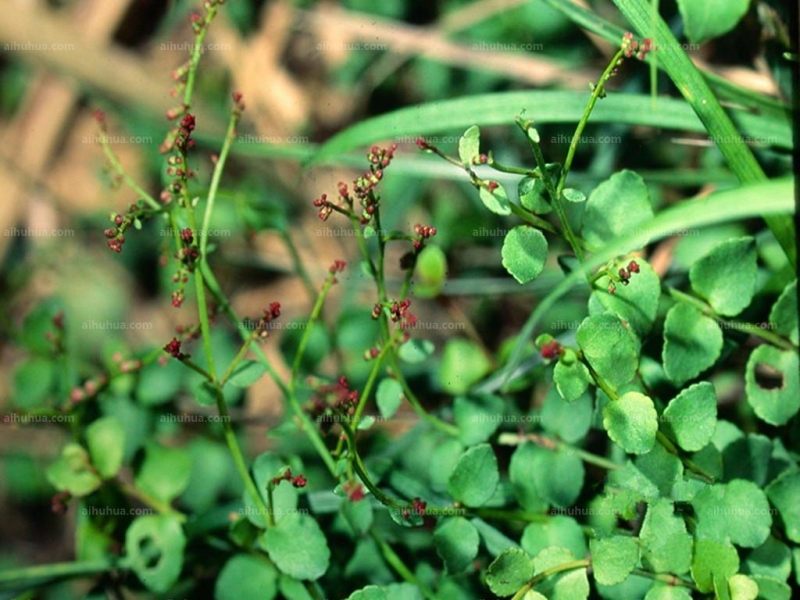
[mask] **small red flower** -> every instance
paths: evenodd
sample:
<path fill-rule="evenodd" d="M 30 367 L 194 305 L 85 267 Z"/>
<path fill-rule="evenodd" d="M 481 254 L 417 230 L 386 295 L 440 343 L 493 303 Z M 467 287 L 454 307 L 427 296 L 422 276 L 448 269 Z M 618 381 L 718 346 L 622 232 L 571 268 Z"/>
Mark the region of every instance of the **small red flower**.
<path fill-rule="evenodd" d="M 182 360 L 189 356 L 181 352 L 181 342 L 177 338 L 173 338 L 169 343 L 164 346 L 164 350 L 174 358 Z"/>
<path fill-rule="evenodd" d="M 540 351 L 541 357 L 547 360 L 552 360 L 560 357 L 563 352 L 563 349 L 557 340 L 553 340 L 543 345 Z"/>
<path fill-rule="evenodd" d="M 640 271 L 640 267 L 638 263 L 634 260 L 632 260 L 628 265 L 628 272 L 638 274 Z"/>

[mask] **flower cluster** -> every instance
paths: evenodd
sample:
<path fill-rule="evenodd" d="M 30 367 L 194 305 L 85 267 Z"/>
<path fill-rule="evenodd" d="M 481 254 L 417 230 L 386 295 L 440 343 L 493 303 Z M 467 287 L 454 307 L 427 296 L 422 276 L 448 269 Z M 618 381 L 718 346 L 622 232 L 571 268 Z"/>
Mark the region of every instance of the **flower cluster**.
<path fill-rule="evenodd" d="M 181 352 L 181 342 L 177 338 L 173 337 L 171 341 L 165 345 L 163 349 L 174 358 L 179 360 L 183 360 L 191 356 Z"/>
<path fill-rule="evenodd" d="M 127 213 L 123 215 L 112 213 L 109 217 L 114 226 L 104 230 L 104 235 L 107 239 L 107 244 L 110 249 L 120 254 L 125 240 L 124 232 L 131 226 L 137 227 L 137 221 L 139 224 L 143 217 L 149 216 L 149 211 L 145 207 L 144 201 L 140 200 L 129 205 Z"/>
<path fill-rule="evenodd" d="M 346 262 L 342 260 L 337 259 L 329 268 L 328 272 L 332 275 L 343 272 L 346 266 Z M 331 282 L 333 284 L 338 283 L 338 279 L 334 276 Z"/>
<path fill-rule="evenodd" d="M 260 318 L 255 327 L 256 335 L 262 339 L 266 339 L 269 335 L 269 323 L 270 323 L 280 317 L 281 313 L 281 306 L 279 302 L 272 302 L 267 309 L 263 309 L 263 317 Z"/>
<path fill-rule="evenodd" d="M 635 260 L 631 260 L 626 268 L 620 268 L 617 273 L 619 281 L 624 285 L 629 285 L 632 275 L 640 273 L 640 266 Z M 613 280 L 608 285 L 608 292 L 613 295 L 616 291 L 616 286 Z"/>
<path fill-rule="evenodd" d="M 418 237 L 413 242 L 414 249 L 418 251 L 422 248 L 424 241 L 436 235 L 437 231 L 436 228 L 428 225 L 424 226 L 420 224 L 416 224 L 414 227 L 414 230 Z"/>
<path fill-rule="evenodd" d="M 379 204 L 379 197 L 375 194 L 375 189 L 383 178 L 384 169 L 389 166 L 398 146 L 394 144 L 386 150 L 373 145 L 366 157 L 370 164 L 369 170 L 353 181 L 352 193 L 344 182 L 338 182 L 338 197 L 335 202 L 328 199 L 327 194 L 323 194 L 320 198 L 314 200 L 313 205 L 319 209 L 318 217 L 325 222 L 334 210 L 347 215 L 358 216 L 360 224 L 367 224 L 372 219 Z M 360 206 L 360 214 L 355 214 L 356 205 Z"/>
<path fill-rule="evenodd" d="M 559 358 L 563 354 L 564 350 L 560 344 L 557 340 L 552 340 L 544 344 L 543 344 L 540 350 L 540 353 L 543 359 L 547 360 L 551 360 Z"/>
<path fill-rule="evenodd" d="M 625 57 L 629 58 L 635 55 L 638 60 L 643 60 L 649 52 L 655 49 L 652 39 L 646 38 L 639 42 L 633 39 L 633 34 L 630 32 L 626 32 L 623 37 L 622 43 L 622 47 Z"/>
<path fill-rule="evenodd" d="M 299 475 L 293 476 L 291 470 L 287 468 L 281 476 L 276 477 L 271 480 L 271 485 L 275 486 L 280 484 L 283 481 L 289 481 L 294 487 L 299 488 L 305 487 L 307 483 L 307 479 L 303 475 Z"/>
<path fill-rule="evenodd" d="M 354 415 L 359 397 L 358 391 L 350 388 L 349 382 L 345 376 L 341 376 L 335 383 L 317 386 L 309 411 L 312 418 L 320 423 L 322 431 L 326 434 L 337 420 L 328 410 L 332 408 L 340 414 L 350 417 Z"/>
<path fill-rule="evenodd" d="M 349 501 L 353 502 L 357 502 L 365 498 L 365 494 L 361 483 L 354 481 L 347 481 L 342 485 L 342 489 L 347 495 Z"/>

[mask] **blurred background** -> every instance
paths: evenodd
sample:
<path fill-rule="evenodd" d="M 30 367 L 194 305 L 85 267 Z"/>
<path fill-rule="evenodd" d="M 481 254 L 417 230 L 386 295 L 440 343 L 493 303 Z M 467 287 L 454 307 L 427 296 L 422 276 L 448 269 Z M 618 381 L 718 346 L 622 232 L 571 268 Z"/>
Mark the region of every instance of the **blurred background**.
<path fill-rule="evenodd" d="M 0 566 L 69 560 L 73 554 L 69 521 L 49 510 L 53 490 L 43 472 L 70 434 L 64 424 L 15 422 L 12 412 L 64 404 L 72 390 L 55 373 L 62 366 L 78 386 L 117 365 L 163 347 L 178 327 L 195 323 L 191 293 L 182 311 L 170 306 L 173 269 L 161 266 L 172 242 L 162 224 L 150 221 L 141 231 L 129 230 L 122 254 L 109 251 L 103 234 L 112 211 L 122 212 L 137 196 L 127 188 L 113 185 L 91 111 L 105 110 L 113 149 L 128 173 L 156 197 L 166 182 L 165 159 L 157 150 L 170 126 L 164 113 L 174 105 L 172 72 L 187 59 L 193 39 L 189 18 L 197 4 L 187 0 L 3 0 L 0 21 L 0 478 Z M 543 0 L 347 0 L 342 2 L 229 0 L 210 28 L 195 92 L 198 147 L 193 155 L 199 190 L 210 176 L 213 154 L 219 151 L 233 91 L 242 92 L 246 106 L 210 234 L 215 248 L 212 265 L 239 314 L 257 318 L 270 302 L 281 301 L 285 322 L 304 318 L 333 258 L 352 259 L 358 250 L 344 220 L 319 221 L 311 201 L 323 193 L 334 194 L 338 180 L 349 182 L 367 167 L 363 151 L 348 153 L 309 169 L 303 167 L 322 142 L 360 120 L 411 105 L 497 91 L 553 89 L 589 91 L 617 47 L 580 29 Z M 463 174 L 446 162 L 418 153 L 413 139 L 397 138 L 397 159 L 388 171 L 382 191 L 386 227 L 409 230 L 417 222 L 435 225 L 447 262 L 447 284 L 418 303 L 417 313 L 442 327 L 424 333 L 440 347 L 450 338 L 468 339 L 484 354 L 479 367 L 484 370 L 558 274 L 555 265 L 533 284 L 521 288 L 499 264 L 503 233 L 512 223 L 486 212 Z M 590 126 L 585 133 L 618 141 L 581 146 L 570 184 L 586 192 L 623 164 L 644 174 L 656 205 L 669 204 L 706 190 L 735 183 L 716 150 L 698 136 L 620 125 Z M 786 46 L 791 2 L 756 2 L 734 32 L 689 51 L 698 64 L 747 89 L 785 100 L 790 94 L 788 71 L 775 67 Z M 122 378 L 108 392 L 133 432 L 129 453 L 154 430 L 167 437 L 179 434 L 177 425 L 151 422 L 143 407 L 162 407 L 165 412 L 196 412 L 182 368 L 144 370 L 148 382 L 132 394 L 133 383 Z M 344 274 L 326 313 L 344 347 L 345 369 L 357 383 L 364 374 L 363 352 L 376 332 L 369 315 L 373 290 L 354 264 Z M 265 378 L 233 402 L 251 453 L 270 447 L 267 431 L 278 423 L 283 409 L 275 387 Z M 526 145 L 508 114 L 508 126 L 482 129 L 482 145 L 505 164 L 530 165 Z M 655 265 L 662 274 L 716 238 L 668 240 Z M 609 85 L 610 90 L 649 93 L 649 68 L 631 60 Z M 298 331 L 276 331 L 265 349 L 279 373 L 286 374 Z M 543 125 L 543 147 L 548 160 L 562 161 L 575 125 Z M 65 365 L 56 365 L 47 336 L 57 315 L 64 314 Z M 764 148 L 759 157 L 771 173 L 790 170 L 789 154 Z M 555 314 L 568 330 L 586 302 L 581 298 L 563 303 Z M 324 332 L 319 332 L 308 360 L 327 369 L 330 353 Z M 237 350 L 235 335 L 221 327 L 214 350 L 227 357 Z M 610 1 L 581 2 L 618 25 L 625 26 Z M 444 151 L 455 153 L 460 130 L 433 139 Z M 662 14 L 680 31 L 675 3 L 661 0 Z M 213 480 L 210 502 L 232 484 L 224 473 Z M 192 446 L 201 466 L 213 458 L 205 449 Z M 658 79 L 659 94 L 677 95 L 666 79 Z M 767 239 L 761 258 L 781 255 Z M 430 394 L 454 391 L 434 379 Z M 400 281 L 397 256 L 389 280 Z M 716 239 L 742 230 L 730 225 Z"/>

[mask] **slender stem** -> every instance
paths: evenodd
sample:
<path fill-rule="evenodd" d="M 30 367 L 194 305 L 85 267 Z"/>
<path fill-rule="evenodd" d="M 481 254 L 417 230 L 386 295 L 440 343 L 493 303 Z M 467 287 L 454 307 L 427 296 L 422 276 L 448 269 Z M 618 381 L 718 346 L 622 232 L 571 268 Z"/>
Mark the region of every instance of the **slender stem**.
<path fill-rule="evenodd" d="M 231 362 L 219 382 L 220 387 L 223 387 L 230 377 L 238 364 L 243 360 L 250 348 L 253 338 L 252 333 L 243 343 L 237 354 Z"/>
<path fill-rule="evenodd" d="M 394 551 L 389 544 L 385 542 L 372 527 L 370 534 L 380 548 L 386 562 L 406 581 L 417 586 L 427 600 L 436 600 L 436 596 L 433 593 L 411 570 Z"/>
<path fill-rule="evenodd" d="M 539 229 L 542 229 L 551 233 L 558 235 L 559 233 L 556 228 L 547 221 L 530 212 L 522 207 L 511 202 L 510 205 L 511 210 L 515 215 L 523 220 L 527 223 Z"/>
<path fill-rule="evenodd" d="M 504 165 L 495 161 L 491 153 L 490 152 L 488 159 L 487 165 L 497 171 L 507 173 L 521 175 L 531 177 L 536 177 L 537 173 L 533 170 L 522 168 Z"/>
<path fill-rule="evenodd" d="M 414 410 L 419 414 L 421 418 L 427 421 L 437 429 L 451 436 L 457 437 L 461 431 L 454 425 L 444 421 L 427 412 L 421 404 L 419 400 L 411 389 L 405 377 L 400 370 L 396 354 L 392 351 L 390 359 L 392 362 L 394 372 L 403 390 L 404 395 Z"/>
<path fill-rule="evenodd" d="M 565 563 L 546 569 L 535 576 L 516 592 L 511 600 L 520 600 L 538 583 L 553 575 L 563 572 L 577 569 L 588 568 L 592 562 L 588 559 L 582 559 Z"/>
<path fill-rule="evenodd" d="M 231 423 L 230 415 L 221 389 L 216 388 L 216 398 L 217 408 L 220 415 L 223 428 L 224 436 L 238 473 L 253 501 L 257 508 L 262 512 L 261 514 L 269 515 L 270 512 L 257 488 L 253 479 L 251 476 Z"/>
<path fill-rule="evenodd" d="M 290 392 L 294 392 L 302 361 L 305 351 L 310 339 L 313 326 L 319 318 L 327 295 L 334 283 L 335 278 L 333 274 L 329 274 L 317 298 L 299 343 L 294 359 L 292 369 L 292 373 L 289 386 Z"/>
<path fill-rule="evenodd" d="M 112 569 L 116 566 L 114 561 L 110 559 L 96 559 L 96 560 L 38 565 L 0 571 L 0 585 L 14 584 L 25 582 L 38 583 L 43 580 L 77 577 L 92 576 L 103 573 Z"/>
<path fill-rule="evenodd" d="M 129 483 L 122 481 L 117 481 L 119 488 L 127 495 L 138 500 L 161 514 L 169 515 L 181 522 L 185 522 L 187 516 L 175 509 L 167 503 L 165 503 L 153 497 L 139 488 Z"/>
<path fill-rule="evenodd" d="M 210 25 L 217 13 L 218 9 L 218 5 L 213 5 L 207 4 L 204 20 L 196 34 L 187 74 L 186 84 L 184 94 L 183 103 L 187 108 L 191 106 L 196 71 L 203 51 L 203 43 Z"/>
<path fill-rule="evenodd" d="M 619 49 L 610 62 L 594 87 L 589 101 L 577 126 L 569 147 L 567 156 L 565 160 L 563 169 L 559 179 L 556 191 L 557 196 L 560 197 L 562 193 L 582 134 L 588 122 L 590 116 L 597 101 L 604 93 L 604 87 L 606 82 L 611 76 L 611 74 L 624 54 L 623 50 Z"/>
<path fill-rule="evenodd" d="M 502 433 L 498 439 L 498 443 L 502 445 L 517 445 L 525 442 L 530 441 L 542 447 L 555 450 L 560 449 L 573 453 L 585 462 L 607 470 L 618 470 L 625 467 L 606 458 L 589 452 L 560 440 L 534 433 L 523 435 L 511 433 Z"/>
<path fill-rule="evenodd" d="M 125 184 L 138 194 L 149 206 L 156 210 L 160 211 L 164 208 L 132 178 L 126 173 L 119 160 L 111 148 L 106 131 L 101 129 L 100 139 L 104 153 L 109 162 L 117 174 L 122 177 Z"/>
<path fill-rule="evenodd" d="M 668 294 L 677 300 L 685 302 L 697 308 L 704 314 L 712 318 L 718 322 L 723 329 L 733 329 L 747 333 L 760 338 L 776 346 L 789 351 L 798 349 L 790 341 L 770 331 L 762 329 L 753 324 L 722 319 L 710 306 L 701 300 L 691 295 L 669 286 L 663 286 Z"/>
<path fill-rule="evenodd" d="M 654 573 L 638 568 L 633 568 L 632 574 L 664 583 L 671 586 L 682 586 L 690 589 L 694 591 L 698 591 L 697 586 L 692 582 L 682 579 L 678 576 L 666 573 Z"/>

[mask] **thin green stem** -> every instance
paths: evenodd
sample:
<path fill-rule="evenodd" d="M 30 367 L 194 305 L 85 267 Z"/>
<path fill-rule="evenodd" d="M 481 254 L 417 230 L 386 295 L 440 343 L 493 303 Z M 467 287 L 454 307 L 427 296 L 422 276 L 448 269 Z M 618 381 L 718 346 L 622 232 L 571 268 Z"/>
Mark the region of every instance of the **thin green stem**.
<path fill-rule="evenodd" d="M 136 486 L 126 482 L 117 480 L 117 484 L 122 492 L 129 496 L 138 500 L 147 506 L 153 509 L 158 513 L 171 516 L 180 522 L 186 522 L 186 515 L 175 509 L 172 506 L 153 497 Z"/>
<path fill-rule="evenodd" d="M 546 569 L 535 576 L 516 592 L 511 600 L 520 600 L 538 583 L 553 575 L 563 572 L 590 567 L 591 562 L 588 558 L 565 563 Z"/>
<path fill-rule="evenodd" d="M 153 209 L 159 211 L 163 210 L 163 207 L 132 178 L 126 173 L 119 160 L 111 148 L 106 131 L 102 129 L 100 137 L 103 150 L 106 157 L 116 173 L 122 178 L 126 185 L 134 191 Z"/>
<path fill-rule="evenodd" d="M 436 596 L 411 570 L 394 551 L 388 543 L 372 528 L 369 533 L 378 545 L 385 560 L 404 580 L 416 586 L 428 600 L 436 600 Z"/>
<path fill-rule="evenodd" d="M 0 571 L 0 585 L 16 584 L 29 582 L 33 585 L 44 580 L 49 580 L 66 578 L 94 576 L 115 568 L 116 564 L 112 559 L 98 559 L 94 560 L 38 565 Z"/>
<path fill-rule="evenodd" d="M 515 215 L 527 223 L 535 227 L 549 232 L 556 235 L 560 233 L 547 221 L 516 204 L 510 202 L 510 208 Z"/>
<path fill-rule="evenodd" d="M 692 582 L 682 579 L 678 576 L 666 573 L 654 573 L 638 568 L 633 568 L 632 574 L 664 583 L 671 586 L 680 586 L 685 587 L 694 591 L 698 591 L 697 586 Z"/>
<path fill-rule="evenodd" d="M 212 22 L 218 11 L 218 5 L 213 5 L 207 4 L 204 20 L 196 34 L 187 74 L 187 78 L 184 92 L 183 103 L 187 109 L 191 106 L 194 84 L 196 76 L 196 71 L 203 52 L 203 43 L 208 31 L 210 23 Z"/>

